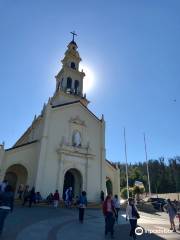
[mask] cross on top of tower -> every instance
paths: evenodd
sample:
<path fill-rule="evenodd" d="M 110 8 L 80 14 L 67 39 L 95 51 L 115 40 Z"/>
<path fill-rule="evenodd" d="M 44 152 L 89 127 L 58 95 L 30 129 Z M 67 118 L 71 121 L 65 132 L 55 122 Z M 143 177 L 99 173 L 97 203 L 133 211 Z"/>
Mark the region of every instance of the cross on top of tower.
<path fill-rule="evenodd" d="M 74 32 L 76 31 L 71 31 L 73 32 L 69 32 L 73 35 L 73 40 L 72 40 L 74 43 L 74 36 L 76 36 L 78 35 Z"/>

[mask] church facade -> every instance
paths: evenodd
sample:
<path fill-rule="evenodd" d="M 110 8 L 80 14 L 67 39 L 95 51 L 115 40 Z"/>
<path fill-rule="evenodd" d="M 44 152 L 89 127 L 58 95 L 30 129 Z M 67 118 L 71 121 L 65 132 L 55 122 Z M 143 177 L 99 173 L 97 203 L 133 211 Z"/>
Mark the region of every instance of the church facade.
<path fill-rule="evenodd" d="M 101 120 L 91 112 L 88 107 L 89 102 L 83 92 L 83 79 L 85 75 L 84 71 L 79 71 L 80 56 L 77 50 L 77 45 L 74 39 L 68 45 L 62 63 L 62 67 L 56 77 L 56 87 L 54 95 L 49 99 L 48 103 L 44 105 L 40 115 L 34 119 L 31 125 L 19 139 L 11 149 L 5 149 L 4 145 L 0 145 L 0 180 L 6 179 L 13 187 L 16 192 L 20 184 L 32 186 L 45 197 L 50 193 L 58 189 L 61 195 L 68 187 L 72 187 L 75 196 L 79 195 L 82 190 L 86 191 L 89 202 L 98 202 L 100 198 L 100 191 L 111 192 L 119 195 L 120 189 L 120 181 L 119 170 L 117 166 L 106 160 L 105 139 L 105 121 L 102 114 Z"/>

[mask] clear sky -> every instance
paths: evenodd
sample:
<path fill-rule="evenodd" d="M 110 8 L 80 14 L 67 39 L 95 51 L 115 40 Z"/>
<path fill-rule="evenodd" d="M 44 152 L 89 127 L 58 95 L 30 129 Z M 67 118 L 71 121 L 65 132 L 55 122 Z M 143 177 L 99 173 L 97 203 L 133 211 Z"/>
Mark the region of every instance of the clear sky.
<path fill-rule="evenodd" d="M 1 105 L 0 116 L 0 142 L 5 141 L 6 148 L 10 147 L 32 122 L 35 114 L 39 114 L 44 102 L 53 94 L 55 87 L 55 76 L 61 67 L 61 62 L 68 43 L 71 39 L 70 31 L 75 30 L 78 34 L 77 42 L 84 65 L 89 66 L 94 72 L 94 86 L 86 95 L 91 102 L 90 108 L 99 118 L 103 112 L 106 122 L 106 144 L 107 158 L 112 161 L 124 161 L 123 132 L 123 127 L 126 127 L 128 162 L 144 161 L 143 132 L 146 132 L 149 158 L 167 157 L 180 155 L 180 13 L 180 0 L 119 0 L 113 1 L 88 0 L 84 1 L 34 0 L 29 1 L 19 0 L 0 0 L 0 101 Z"/>

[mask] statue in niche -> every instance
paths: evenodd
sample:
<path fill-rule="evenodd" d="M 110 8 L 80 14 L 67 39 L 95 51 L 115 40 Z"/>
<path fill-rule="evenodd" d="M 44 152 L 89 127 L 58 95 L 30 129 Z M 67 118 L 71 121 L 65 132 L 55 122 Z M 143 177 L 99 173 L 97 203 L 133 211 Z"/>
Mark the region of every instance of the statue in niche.
<path fill-rule="evenodd" d="M 79 131 L 76 131 L 73 135 L 73 146 L 80 147 L 81 145 L 81 135 Z"/>

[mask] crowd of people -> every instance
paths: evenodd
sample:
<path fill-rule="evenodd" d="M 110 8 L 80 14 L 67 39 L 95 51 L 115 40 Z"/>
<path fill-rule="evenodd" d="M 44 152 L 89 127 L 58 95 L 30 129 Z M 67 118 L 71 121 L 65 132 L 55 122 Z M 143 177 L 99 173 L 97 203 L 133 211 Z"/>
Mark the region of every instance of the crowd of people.
<path fill-rule="evenodd" d="M 36 192 L 34 186 L 30 189 L 28 185 L 24 187 L 21 183 L 17 190 L 18 198 L 22 202 L 22 206 L 25 206 L 28 202 L 28 206 L 31 207 L 33 203 L 34 205 L 43 201 L 57 208 L 61 200 L 66 208 L 71 208 L 73 205 L 77 207 L 79 212 L 78 216 L 79 218 L 79 222 L 83 224 L 84 220 L 85 210 L 87 206 L 87 196 L 85 191 L 82 191 L 79 196 L 74 197 L 73 188 L 71 187 L 67 188 L 63 193 L 62 200 L 57 189 L 54 193 L 50 193 L 44 201 L 40 193 L 41 192 Z M 108 193 L 106 197 L 102 190 L 100 194 L 100 199 L 105 220 L 105 236 L 109 233 L 111 234 L 111 238 L 114 238 L 114 227 L 115 223 L 118 223 L 118 220 L 120 208 L 120 201 L 117 194 L 113 197 L 111 193 Z M 1 235 L 3 228 L 5 220 L 9 213 L 13 211 L 14 205 L 14 193 L 13 189 L 5 179 L 0 185 L 0 235 Z M 126 210 L 126 220 L 129 220 L 130 226 L 130 236 L 135 240 L 136 236 L 135 230 L 137 226 L 137 221 L 140 217 L 139 213 L 136 206 L 134 198 L 129 198 Z M 176 231 L 174 220 L 177 215 L 180 217 L 177 213 L 178 209 L 178 201 L 173 202 L 168 198 L 165 208 L 169 216 L 170 224 L 170 228 L 173 232 L 177 232 Z"/>
<path fill-rule="evenodd" d="M 13 211 L 14 205 L 15 194 L 11 185 L 8 184 L 8 181 L 4 180 L 4 181 L 0 183 L 0 236 L 2 233 L 3 229 L 5 220 L 9 213 Z M 74 202 L 73 195 L 73 191 L 72 187 L 68 187 L 64 193 L 62 198 L 64 199 L 65 207 L 70 208 L 73 204 L 79 208 L 79 222 L 83 224 L 84 218 L 84 214 L 87 203 L 86 192 L 84 191 L 79 195 L 81 196 L 76 196 L 76 200 Z M 31 208 L 32 204 L 36 204 L 41 202 L 43 200 L 40 193 L 35 191 L 35 186 L 30 189 L 28 185 L 24 187 L 21 183 L 17 191 L 18 199 L 22 202 L 22 206 L 25 206 L 28 202 L 28 206 Z M 48 204 L 52 204 L 56 209 L 58 207 L 61 199 L 58 190 L 55 190 L 54 194 L 50 193 L 44 201 L 48 203 Z"/>
<path fill-rule="evenodd" d="M 120 208 L 120 202 L 116 194 L 113 198 L 111 194 L 108 194 L 105 199 L 105 195 L 103 191 L 101 191 L 100 198 L 102 204 L 104 217 L 105 217 L 105 236 L 110 232 L 112 239 L 114 235 L 114 226 L 115 222 L 118 222 L 118 216 Z M 0 234 L 2 233 L 4 222 L 8 214 L 13 211 L 14 201 L 14 193 L 12 188 L 7 181 L 3 181 L 0 185 Z M 80 196 L 77 196 L 74 198 L 73 190 L 71 186 L 64 191 L 62 198 L 64 201 L 64 207 L 69 208 L 74 204 L 78 209 L 79 213 L 78 215 L 80 224 L 84 222 L 85 210 L 87 206 L 87 198 L 85 190 L 81 192 Z M 17 192 L 19 201 L 22 201 L 22 206 L 24 206 L 28 203 L 29 208 L 34 204 L 41 203 L 39 202 L 43 201 L 40 192 L 36 192 L 34 186 L 30 189 L 28 185 L 24 187 L 22 183 L 18 188 Z M 135 228 L 137 224 L 138 213 L 133 201 L 132 199 L 129 203 L 127 210 L 127 216 L 129 219 L 131 226 L 131 231 L 130 235 L 135 238 Z M 58 190 L 55 190 L 54 194 L 50 193 L 47 197 L 45 201 L 50 204 L 56 208 L 58 207 L 61 199 Z"/>

